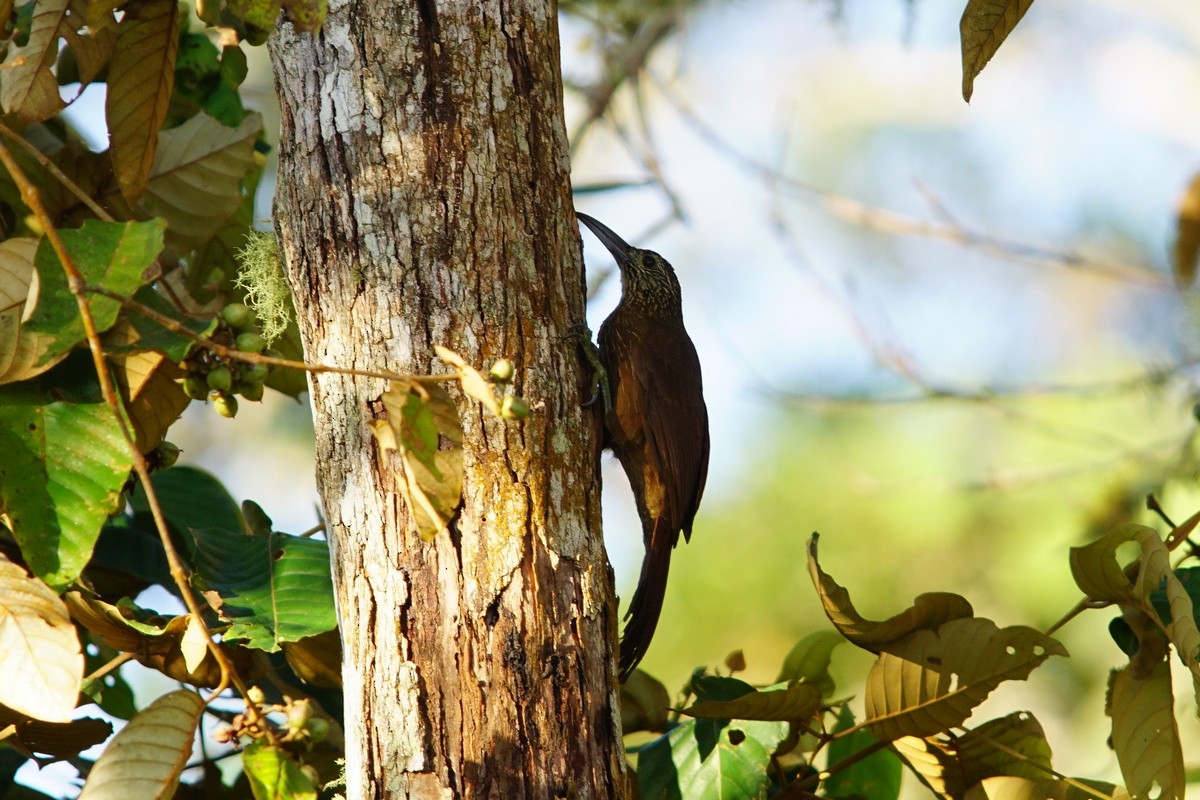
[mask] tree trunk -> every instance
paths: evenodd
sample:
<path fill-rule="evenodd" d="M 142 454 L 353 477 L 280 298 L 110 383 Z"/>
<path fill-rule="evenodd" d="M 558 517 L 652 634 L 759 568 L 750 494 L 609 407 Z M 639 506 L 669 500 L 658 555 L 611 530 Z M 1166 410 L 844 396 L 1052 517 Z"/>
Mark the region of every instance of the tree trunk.
<path fill-rule="evenodd" d="M 425 544 L 412 529 L 392 474 L 382 469 L 366 423 L 384 381 L 326 374 L 312 377 L 318 480 L 327 518 L 343 643 L 348 794 L 351 799 L 391 797 L 624 797 L 626 790 L 612 657 L 616 626 L 613 588 L 599 527 L 598 420 L 581 405 L 587 376 L 567 329 L 585 318 L 580 242 L 572 209 L 554 4 L 535 0 L 380 2 L 335 0 L 319 36 L 298 35 L 284 23 L 270 44 L 283 113 L 276 218 L 308 359 L 348 367 L 414 372 L 444 371 L 432 358 L 432 345 L 444 344 L 480 368 L 506 356 L 517 366 L 516 389 L 535 411 L 523 421 L 505 424 L 459 393 L 466 471 L 461 511 L 450 531 Z"/>

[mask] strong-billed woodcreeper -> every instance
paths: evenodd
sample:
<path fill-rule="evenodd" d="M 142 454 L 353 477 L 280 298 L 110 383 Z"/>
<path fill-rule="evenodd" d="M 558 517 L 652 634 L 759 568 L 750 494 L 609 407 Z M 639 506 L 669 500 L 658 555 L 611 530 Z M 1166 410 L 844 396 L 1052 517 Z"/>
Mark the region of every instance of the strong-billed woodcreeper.
<path fill-rule="evenodd" d="M 706 481 L 710 442 L 698 354 L 684 327 L 680 285 L 671 265 L 656 252 L 632 247 L 599 221 L 579 212 L 577 216 L 607 248 L 619 265 L 622 287 L 620 303 L 600 327 L 598 341 L 600 395 L 604 397 L 604 446 L 612 449 L 629 479 L 642 525 L 646 555 L 629 610 L 620 649 L 619 668 L 622 682 L 630 675 L 648 649 L 661 612 L 672 552 L 681 532 L 688 541 Z"/>

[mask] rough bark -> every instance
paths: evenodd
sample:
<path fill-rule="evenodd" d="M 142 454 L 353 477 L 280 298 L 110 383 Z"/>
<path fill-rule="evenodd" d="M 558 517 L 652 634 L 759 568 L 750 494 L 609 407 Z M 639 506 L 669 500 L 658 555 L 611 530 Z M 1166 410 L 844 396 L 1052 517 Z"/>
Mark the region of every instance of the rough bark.
<path fill-rule="evenodd" d="M 345 366 L 417 372 L 444 371 L 432 359 L 432 345 L 444 344 L 481 368 L 502 355 L 517 365 L 516 389 L 535 410 L 524 422 L 504 424 L 461 395 L 466 469 L 463 505 L 451 532 L 424 544 L 411 529 L 392 476 L 381 468 L 366 422 L 385 384 L 377 380 L 323 374 L 309 381 L 316 424 L 318 480 L 327 516 L 344 650 L 348 797 L 620 797 L 626 792 L 612 664 L 615 624 L 612 581 L 599 532 L 596 419 L 580 405 L 586 376 L 567 330 L 585 317 L 581 254 L 571 204 L 555 9 L 550 1 L 334 2 L 321 35 L 297 35 L 285 23 L 270 44 L 283 113 L 276 217 L 308 359 Z"/>

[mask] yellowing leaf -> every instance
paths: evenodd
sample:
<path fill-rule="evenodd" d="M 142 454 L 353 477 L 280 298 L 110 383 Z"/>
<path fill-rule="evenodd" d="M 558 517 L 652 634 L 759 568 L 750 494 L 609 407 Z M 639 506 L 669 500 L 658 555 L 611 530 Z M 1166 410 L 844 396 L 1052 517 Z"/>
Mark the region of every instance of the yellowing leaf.
<path fill-rule="evenodd" d="M 191 691 L 179 690 L 163 696 L 135 716 L 107 746 L 93 767 L 78 800 L 132 800 L 136 798 L 169 798 L 173 793 L 180 775 L 192 752 L 193 739 L 205 702 L 199 695 Z"/>
<path fill-rule="evenodd" d="M 51 368 L 65 358 L 65 352 L 39 365 L 40 360 L 54 342 L 54 336 L 30 330 L 22 324 L 31 317 L 38 300 L 40 283 L 34 263 L 39 241 L 31 238 L 12 238 L 0 243 L 0 384 L 29 379 Z"/>
<path fill-rule="evenodd" d="M 186 628 L 180 643 L 180 647 L 186 668 L 190 673 L 198 669 L 208 653 L 208 638 L 197 618 L 193 615 L 188 615 Z"/>
<path fill-rule="evenodd" d="M 964 796 L 964 800 L 1097 800 L 1104 797 L 1113 800 L 1130 800 L 1129 792 L 1120 787 L 1098 781 L 1057 779 L 1033 780 L 1016 777 L 994 777 L 972 787 Z"/>
<path fill-rule="evenodd" d="M 167 222 L 167 244 L 177 253 L 185 253 L 213 237 L 238 210 L 242 203 L 242 180 L 257 167 L 254 146 L 262 131 L 262 117 L 256 113 L 249 113 L 236 128 L 228 127 L 202 111 L 178 127 L 160 132 L 146 189 L 138 205 L 145 214 L 164 218 Z"/>
<path fill-rule="evenodd" d="M 292 800 L 316 800 L 317 792 L 311 779 L 287 752 L 262 740 L 258 740 L 247 747 L 243 754 L 244 771 L 256 798 L 273 798 Z"/>
<path fill-rule="evenodd" d="M 51 69 L 57 57 L 59 39 L 69 26 L 67 22 L 71 0 L 41 0 L 34 8 L 28 40 L 22 48 L 10 44 L 0 84 L 0 103 L 5 113 L 12 114 L 23 124 L 43 121 L 57 114 L 66 105 L 59 95 L 57 80 Z"/>
<path fill-rule="evenodd" d="M 25 570 L 0 554 L 0 655 L 0 703 L 29 717 L 54 722 L 69 722 L 76 705 L 84 667 L 84 660 L 77 634 L 64 604 L 45 583 L 29 576 Z"/>
<path fill-rule="evenodd" d="M 1032 4 L 1033 0 L 968 0 L 960 24 L 963 77 L 962 90 L 964 100 L 971 101 L 974 80 L 1018 23 Z"/>
<path fill-rule="evenodd" d="M 865 700 L 867 721 L 878 738 L 892 740 L 905 736 L 929 736 L 962 724 L 977 706 L 1004 680 L 1024 680 L 1033 669 L 1051 655 L 1067 655 L 1061 644 L 1031 628 L 1016 626 L 1000 629 L 990 620 L 979 618 L 950 620 L 935 631 L 920 630 L 889 646 L 868 674 Z"/>
<path fill-rule="evenodd" d="M 1144 525 L 1126 524 L 1088 545 L 1071 549 L 1070 556 L 1072 574 L 1077 584 L 1090 598 L 1135 606 L 1157 624 L 1160 618 L 1151 600 L 1151 595 L 1160 589 L 1165 592 L 1170 612 L 1170 621 L 1163 625 L 1163 630 L 1195 678 L 1200 678 L 1200 634 L 1193 613 L 1193 605 L 1189 595 L 1171 568 L 1170 553 L 1156 531 Z M 1117 561 L 1117 547 L 1129 541 L 1137 542 L 1141 550 L 1136 566 L 1136 576 L 1131 580 Z"/>
<path fill-rule="evenodd" d="M 154 160 L 158 134 L 167 112 L 174 81 L 174 68 L 178 42 L 178 5 L 176 0 L 134 0 L 125 7 L 124 17 L 119 24 L 116 51 L 109 66 L 106 118 L 110 134 L 110 150 L 115 176 L 123 194 L 129 202 L 136 202 L 145 188 Z"/>
<path fill-rule="evenodd" d="M 933 791 L 947 798 L 961 798 L 969 787 L 994 776 L 1014 776 L 1040 781 L 1052 776 L 1050 746 L 1040 725 L 1030 713 L 1015 712 L 1004 717 L 988 721 L 974 729 L 967 730 L 960 736 L 937 735 L 925 738 L 902 737 L 894 742 L 895 750 Z"/>
<path fill-rule="evenodd" d="M 1110 678 L 1106 711 L 1113 721 L 1112 747 L 1116 753 L 1126 784 L 1135 797 L 1148 797 L 1154 784 L 1159 787 L 1158 800 L 1184 797 L 1187 783 L 1178 729 L 1174 715 L 1170 668 L 1169 661 L 1158 661 L 1148 676 L 1138 677 L 1133 664 L 1113 672 Z"/>
<path fill-rule="evenodd" d="M 400 463 L 392 462 L 392 469 L 418 532 L 423 539 L 430 540 L 448 525 L 456 512 L 461 498 L 463 474 L 462 437 L 461 420 L 453 400 L 437 382 L 415 380 L 393 381 L 380 399 L 387 412 L 387 419 L 372 420 L 369 425 L 384 456 L 394 451 Z"/>
<path fill-rule="evenodd" d="M 1173 269 L 1176 285 L 1182 289 L 1190 287 L 1194 282 L 1197 264 L 1197 258 L 1200 253 L 1200 173 L 1197 172 L 1178 203 L 1177 230 L 1173 250 Z"/>
<path fill-rule="evenodd" d="M 435 345 L 435 351 L 440 358 L 458 370 L 460 383 L 465 393 L 478 400 L 496 417 L 501 417 L 501 409 L 494 395 L 491 384 L 477 371 L 454 352 L 440 345 Z"/>
<path fill-rule="evenodd" d="M 858 613 L 850 599 L 848 591 L 820 568 L 817 558 L 817 538 L 814 534 L 808 544 L 808 562 L 809 572 L 829 619 L 845 638 L 862 648 L 877 653 L 887 648 L 889 643 L 902 639 L 917 630 L 934 630 L 946 621 L 973 616 L 973 609 L 966 599 L 952 593 L 926 593 L 917 597 L 912 607 L 889 619 L 879 622 L 867 620 Z"/>

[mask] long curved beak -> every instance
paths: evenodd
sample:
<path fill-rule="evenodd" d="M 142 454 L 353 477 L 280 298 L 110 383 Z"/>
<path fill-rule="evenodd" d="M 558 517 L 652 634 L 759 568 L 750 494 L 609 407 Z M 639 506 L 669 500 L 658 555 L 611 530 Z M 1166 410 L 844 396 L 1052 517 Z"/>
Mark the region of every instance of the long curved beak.
<path fill-rule="evenodd" d="M 576 212 L 577 218 L 586 225 L 597 238 L 603 243 L 619 264 L 624 264 L 632 248 L 620 237 L 608 227 L 594 218 L 581 212 Z"/>

